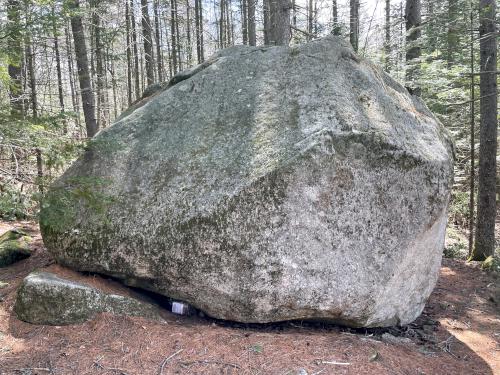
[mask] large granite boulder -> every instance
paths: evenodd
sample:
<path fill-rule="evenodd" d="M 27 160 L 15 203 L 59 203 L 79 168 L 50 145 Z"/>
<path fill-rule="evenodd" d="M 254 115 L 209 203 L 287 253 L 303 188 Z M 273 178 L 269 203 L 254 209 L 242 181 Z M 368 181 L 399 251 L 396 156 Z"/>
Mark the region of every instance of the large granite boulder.
<path fill-rule="evenodd" d="M 53 187 L 42 206 L 41 226 L 46 246 L 60 264 L 80 270 L 112 275 L 132 285 L 188 302 L 213 317 L 244 322 L 267 322 L 294 319 L 321 319 L 354 326 L 370 327 L 409 323 L 419 315 L 437 280 L 443 247 L 452 174 L 452 144 L 446 131 L 424 104 L 376 66 L 357 57 L 346 43 L 333 36 L 296 47 L 235 47 L 222 51 L 202 65 L 175 77 L 170 83 L 136 105 L 112 126 L 101 131 L 85 152 Z"/>

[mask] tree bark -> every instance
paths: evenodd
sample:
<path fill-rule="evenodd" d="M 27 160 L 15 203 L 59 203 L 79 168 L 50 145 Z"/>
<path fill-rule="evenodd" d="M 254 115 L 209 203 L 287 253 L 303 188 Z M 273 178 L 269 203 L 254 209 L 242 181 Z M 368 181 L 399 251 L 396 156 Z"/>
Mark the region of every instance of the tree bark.
<path fill-rule="evenodd" d="M 203 20 L 202 13 L 203 9 L 201 0 L 195 0 L 195 30 L 196 34 L 197 54 L 197 59 L 199 64 L 204 61 L 203 36 Z"/>
<path fill-rule="evenodd" d="M 356 52 L 358 51 L 359 41 L 359 0 L 350 0 L 350 32 L 349 34 L 350 38 L 350 42 L 353 48 Z"/>
<path fill-rule="evenodd" d="M 142 16 L 141 21 L 142 25 L 143 39 L 145 58 L 145 62 L 147 81 L 148 86 L 154 83 L 155 80 L 154 75 L 154 59 L 152 45 L 152 34 L 150 16 L 149 18 L 148 0 L 141 0 L 141 6 Z"/>
<path fill-rule="evenodd" d="M 268 43 L 271 45 L 288 45 L 290 40 L 290 8 L 291 8 L 289 0 L 269 0 L 269 38 Z"/>
<path fill-rule="evenodd" d="M 80 122 L 81 118 L 79 102 L 76 88 L 75 79 L 73 59 L 73 52 L 70 34 L 69 26 L 67 24 L 65 27 L 65 37 L 67 49 L 67 56 L 68 72 L 72 102 L 73 110 L 76 115 L 74 119 L 79 130 L 80 128 Z"/>
<path fill-rule="evenodd" d="M 472 256 L 472 260 L 483 260 L 490 256 L 494 255 L 495 247 L 496 190 L 496 165 L 498 114 L 498 101 L 497 78 L 495 73 L 497 69 L 497 39 L 496 16 L 496 0 L 480 0 L 480 91 L 481 95 L 480 104 L 480 137 L 477 216 L 475 247 Z"/>
<path fill-rule="evenodd" d="M 248 42 L 250 46 L 256 46 L 256 32 L 255 11 L 255 1 L 257 0 L 247 0 L 248 4 Z"/>
<path fill-rule="evenodd" d="M 335 35 L 340 35 L 340 26 L 338 22 L 338 7 L 337 0 L 332 0 L 332 24 L 333 22 L 332 29 L 332 33 Z"/>
<path fill-rule="evenodd" d="M 21 46 L 22 40 L 20 14 L 20 4 L 18 0 L 8 0 L 7 5 L 8 35 L 7 45 L 8 43 L 8 72 L 10 80 L 9 83 L 9 95 L 11 110 L 11 114 L 15 116 L 23 116 L 22 89 L 22 71 L 21 67 L 22 55 L 22 48 Z"/>
<path fill-rule="evenodd" d="M 131 17 L 132 37 L 133 46 L 134 60 L 134 65 L 135 97 L 137 101 L 141 96 L 140 74 L 139 57 L 137 39 L 136 21 L 135 16 L 135 11 L 134 0 L 130 0 L 130 11 Z"/>
<path fill-rule="evenodd" d="M 420 71 L 420 64 L 419 60 L 421 55 L 420 39 L 421 35 L 420 25 L 421 25 L 421 0 L 406 0 L 405 14 L 406 24 L 406 42 L 407 46 L 406 57 L 406 63 L 407 67 L 406 74 L 406 79 L 407 83 L 406 86 L 409 92 L 415 95 L 420 95 L 420 88 L 417 82 Z"/>
<path fill-rule="evenodd" d="M 153 0 L 154 12 L 155 31 L 156 47 L 156 52 L 158 76 L 158 81 L 162 83 L 164 79 L 163 74 L 163 58 L 161 48 L 162 41 L 161 38 L 161 33 L 160 31 L 161 27 L 159 13 L 159 3 L 158 5 L 159 0 Z"/>
<path fill-rule="evenodd" d="M 192 51 L 191 30 L 191 8 L 189 0 L 186 0 L 186 27 L 187 49 L 187 65 L 191 67 L 192 61 Z"/>
<path fill-rule="evenodd" d="M 28 35 L 25 40 L 26 50 L 25 54 L 27 63 L 27 71 L 29 79 L 30 93 L 30 99 L 32 111 L 32 115 L 35 120 L 38 116 L 38 105 L 36 83 L 36 79 L 34 65 L 34 60 L 32 47 L 30 39 Z"/>
<path fill-rule="evenodd" d="M 126 47 L 127 69 L 127 96 L 128 106 L 132 106 L 132 59 L 131 46 L 130 23 L 130 13 L 129 0 L 125 0 L 125 7 L 126 29 L 126 41 L 127 45 Z"/>
<path fill-rule="evenodd" d="M 95 110 L 95 100 L 91 85 L 86 43 L 85 41 L 83 25 L 79 10 L 79 0 L 72 0 L 68 3 L 72 11 L 71 22 L 77 66 L 79 80 L 81 93 L 82 103 L 85 120 L 87 135 L 88 138 L 92 138 L 98 131 Z"/>
<path fill-rule="evenodd" d="M 55 11 L 53 8 L 52 13 L 53 20 L 52 21 L 52 32 L 54 40 L 54 50 L 56 62 L 56 67 L 58 87 L 58 95 L 61 113 L 64 113 L 65 109 L 64 96 L 61 64 L 59 44 L 57 26 L 55 16 Z M 64 132 L 65 134 L 67 131 L 66 126 Z"/>
<path fill-rule="evenodd" d="M 390 13 L 390 6 L 391 8 L 390 0 L 386 0 L 385 3 L 385 41 L 384 45 L 385 59 L 385 69 L 388 73 L 390 70 L 390 64 L 391 44 L 391 28 L 390 24 L 391 20 Z"/>
<path fill-rule="evenodd" d="M 263 0 L 263 25 L 264 31 L 263 29 L 264 39 L 264 45 L 269 45 L 270 35 L 270 2 L 274 0 Z"/>
<path fill-rule="evenodd" d="M 307 36 L 307 40 L 310 41 L 313 33 L 313 0 L 308 0 L 307 17 L 307 32 L 308 32 Z"/>
<path fill-rule="evenodd" d="M 243 44 L 246 45 L 248 44 L 248 7 L 247 0 L 241 0 L 241 5 L 242 25 L 242 34 Z"/>
<path fill-rule="evenodd" d="M 97 128 L 102 128 L 106 127 L 106 122 L 105 109 L 106 105 L 105 94 L 104 74 L 103 53 L 103 44 L 101 34 L 102 30 L 99 6 L 99 1 L 94 0 L 93 3 L 93 15 L 92 13 L 94 36 L 94 43 L 95 49 L 94 53 L 95 59 L 95 79 L 94 83 L 96 87 L 97 101 L 96 105 L 97 123 Z"/>
<path fill-rule="evenodd" d="M 457 44 L 459 40 L 459 37 L 457 29 L 458 15 L 458 5 L 457 0 L 448 0 L 448 6 L 447 39 L 447 65 L 449 69 L 454 65 L 455 61 L 455 49 L 457 48 Z"/>
<path fill-rule="evenodd" d="M 176 18 L 176 13 L 175 0 L 170 0 L 171 16 L 170 24 L 171 28 L 171 43 L 172 59 L 171 57 L 173 68 L 173 74 L 176 74 L 178 72 L 177 51 L 176 33 L 176 29 L 175 25 L 177 21 Z"/>

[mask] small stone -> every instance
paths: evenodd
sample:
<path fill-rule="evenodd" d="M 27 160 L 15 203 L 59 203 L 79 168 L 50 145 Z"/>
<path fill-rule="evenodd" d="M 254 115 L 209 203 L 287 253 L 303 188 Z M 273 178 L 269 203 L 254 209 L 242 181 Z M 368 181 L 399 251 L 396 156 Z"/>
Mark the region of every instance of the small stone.
<path fill-rule="evenodd" d="M 308 375 L 308 372 L 304 369 L 302 368 L 298 370 L 297 375 Z"/>
<path fill-rule="evenodd" d="M 412 343 L 411 339 L 403 337 L 397 337 L 393 335 L 388 333 L 384 333 L 383 335 L 382 333 L 382 341 L 389 344 L 397 345 L 401 345 L 401 344 L 405 345 L 412 344 Z"/>
<path fill-rule="evenodd" d="M 15 229 L 6 232 L 0 236 L 0 267 L 5 267 L 31 256 L 31 251 L 29 245 L 31 238 L 25 233 L 19 230 Z"/>
<path fill-rule="evenodd" d="M 108 294 L 87 285 L 58 277 L 57 275 L 45 272 L 35 272 L 27 276 L 19 289 L 14 309 L 19 319 L 33 324 L 64 325 L 80 323 L 93 319 L 99 313 L 106 312 L 118 315 L 139 316 L 157 320 L 162 320 L 156 307 L 131 298 L 113 294 Z"/>

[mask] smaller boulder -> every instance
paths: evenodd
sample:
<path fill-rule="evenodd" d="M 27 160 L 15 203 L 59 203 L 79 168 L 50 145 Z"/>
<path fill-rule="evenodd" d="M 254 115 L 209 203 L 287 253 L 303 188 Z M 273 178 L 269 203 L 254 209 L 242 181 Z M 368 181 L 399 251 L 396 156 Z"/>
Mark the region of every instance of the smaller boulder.
<path fill-rule="evenodd" d="M 19 319 L 34 324 L 59 325 L 66 325 L 80 323 L 93 319 L 99 313 L 106 312 L 118 315 L 138 316 L 156 320 L 162 320 L 159 308 L 132 298 L 113 294 L 108 294 L 95 288 L 73 281 L 61 278 L 54 274 L 45 272 L 34 272 L 27 276 L 19 289 L 14 309 Z"/>
<path fill-rule="evenodd" d="M 17 229 L 13 229 L 6 232 L 0 236 L 0 267 L 6 267 L 23 259 L 27 258 L 31 255 L 31 251 L 29 247 L 29 243 L 31 242 L 31 238 L 25 233 Z"/>

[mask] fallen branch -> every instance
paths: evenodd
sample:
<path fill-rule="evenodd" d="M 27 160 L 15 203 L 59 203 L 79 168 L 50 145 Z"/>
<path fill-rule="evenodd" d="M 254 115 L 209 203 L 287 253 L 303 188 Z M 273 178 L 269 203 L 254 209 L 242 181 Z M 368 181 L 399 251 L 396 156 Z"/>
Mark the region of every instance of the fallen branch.
<path fill-rule="evenodd" d="M 323 364 L 335 365 L 348 366 L 352 364 L 345 362 L 329 361 L 321 361 L 322 365 Z"/>
<path fill-rule="evenodd" d="M 160 365 L 159 375 L 161 375 L 163 374 L 163 370 L 168 361 L 183 351 L 185 349 L 179 349 L 179 350 L 163 360 L 161 366 Z"/>
<path fill-rule="evenodd" d="M 231 367 L 238 369 L 242 369 L 241 368 L 239 365 L 231 363 L 215 360 L 194 360 L 196 361 L 183 362 L 182 364 L 187 366 L 191 365 L 195 363 L 208 364 L 216 364 Z"/>

